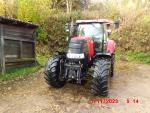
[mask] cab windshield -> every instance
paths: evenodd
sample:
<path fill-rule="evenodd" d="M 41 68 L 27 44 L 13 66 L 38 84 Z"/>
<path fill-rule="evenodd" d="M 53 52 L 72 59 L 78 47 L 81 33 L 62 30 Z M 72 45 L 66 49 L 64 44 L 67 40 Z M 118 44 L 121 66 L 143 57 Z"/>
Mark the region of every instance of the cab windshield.
<path fill-rule="evenodd" d="M 102 42 L 103 44 L 103 36 L 105 39 L 104 31 L 103 33 L 103 28 L 102 24 L 98 23 L 91 23 L 87 24 L 79 24 L 77 27 L 77 36 L 86 37 L 91 37 L 93 39 L 94 43 L 94 49 L 97 53 L 98 52 L 102 51 L 103 46 Z"/>
<path fill-rule="evenodd" d="M 77 36 L 84 36 L 93 38 L 95 40 L 99 40 L 100 41 L 103 37 L 103 32 L 102 25 L 99 23 L 91 23 L 89 24 L 79 24 L 77 30 Z"/>

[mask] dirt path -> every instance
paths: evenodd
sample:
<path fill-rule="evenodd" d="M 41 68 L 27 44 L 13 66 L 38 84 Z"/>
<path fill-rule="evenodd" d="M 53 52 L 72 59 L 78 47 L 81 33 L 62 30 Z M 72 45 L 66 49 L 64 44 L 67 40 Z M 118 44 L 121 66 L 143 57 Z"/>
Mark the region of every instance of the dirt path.
<path fill-rule="evenodd" d="M 42 71 L 39 73 L 25 78 L 17 79 L 13 81 L 10 81 L 6 83 L 0 84 L 0 113 L 150 113 L 150 66 L 146 65 L 133 64 L 125 62 L 118 62 L 116 68 L 117 70 L 115 76 L 112 80 L 109 98 L 116 99 L 118 100 L 118 103 L 110 104 L 102 104 L 98 103 L 94 104 L 90 104 L 88 103 L 91 98 L 95 98 L 89 92 L 89 86 L 88 82 L 85 86 L 80 86 L 68 83 L 64 88 L 58 90 L 47 86 L 44 81 Z M 129 103 L 126 103 L 127 99 L 130 99 Z M 133 99 L 137 100 L 134 104 Z"/>

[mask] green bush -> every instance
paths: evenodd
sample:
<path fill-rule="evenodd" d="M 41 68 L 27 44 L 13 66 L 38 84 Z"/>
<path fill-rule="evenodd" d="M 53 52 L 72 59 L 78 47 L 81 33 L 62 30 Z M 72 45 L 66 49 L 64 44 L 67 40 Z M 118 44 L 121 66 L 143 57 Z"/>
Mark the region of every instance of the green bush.
<path fill-rule="evenodd" d="M 149 31 L 150 27 L 150 14 L 147 14 L 146 11 L 141 11 L 143 12 L 136 12 L 136 14 L 131 16 L 130 18 L 128 14 L 128 20 L 126 20 L 122 21 L 121 25 L 119 29 L 113 33 L 112 37 L 115 41 L 116 40 L 118 46 L 121 50 L 125 52 L 125 51 L 138 52 L 149 52 L 150 50 L 150 45 L 149 47 L 150 39 Z"/>
<path fill-rule="evenodd" d="M 96 19 L 103 18 L 115 20 L 119 19 L 121 23 L 121 25 L 119 29 L 114 31 L 112 34 L 112 38 L 117 42 L 117 49 L 118 47 L 121 51 L 128 52 L 126 51 L 135 52 L 149 52 L 150 50 L 150 46 L 148 46 L 150 42 L 150 37 L 149 33 L 150 25 L 150 16 L 149 9 L 144 8 L 140 6 L 139 6 L 138 2 L 135 2 L 135 8 L 129 7 L 128 1 L 122 3 L 120 6 L 114 1 L 102 3 L 91 6 L 88 10 L 84 11 L 74 11 L 69 14 L 66 13 L 65 10 L 54 8 L 54 9 L 48 6 L 51 6 L 51 2 L 47 0 L 42 1 L 38 0 L 34 2 L 26 2 L 26 0 L 23 0 L 19 2 L 19 6 L 17 12 L 17 18 L 26 21 L 30 21 L 34 23 L 38 23 L 40 27 L 37 31 L 38 33 L 37 43 L 37 47 L 36 50 L 38 55 L 45 55 L 49 57 L 55 53 L 55 51 L 60 51 L 64 50 L 67 46 L 66 38 L 67 34 L 65 31 L 65 24 L 70 21 L 71 17 L 74 21 L 78 19 Z M 42 2 L 43 6 L 39 4 L 41 4 Z"/>
<path fill-rule="evenodd" d="M 48 54 L 52 55 L 56 51 L 60 51 L 65 50 L 65 49 L 67 46 L 67 42 L 66 40 L 67 34 L 65 30 L 65 27 L 66 23 L 70 22 L 71 21 L 70 18 L 75 21 L 76 20 L 81 18 L 82 16 L 83 15 L 79 12 L 73 12 L 69 14 L 67 14 L 63 12 L 56 11 L 54 14 L 46 19 L 45 20 L 43 23 L 42 28 L 41 27 L 38 31 L 39 36 L 38 34 L 38 40 L 37 38 L 38 42 L 37 53 L 42 55 L 46 55 Z"/>

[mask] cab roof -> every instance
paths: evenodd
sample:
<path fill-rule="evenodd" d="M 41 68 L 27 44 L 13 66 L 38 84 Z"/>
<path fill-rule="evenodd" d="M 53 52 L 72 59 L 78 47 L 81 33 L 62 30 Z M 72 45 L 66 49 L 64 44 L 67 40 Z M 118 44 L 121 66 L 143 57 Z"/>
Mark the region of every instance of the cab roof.
<path fill-rule="evenodd" d="M 91 20 L 77 20 L 76 22 L 77 24 L 90 23 L 100 23 L 113 24 L 114 22 L 110 20 L 106 19 L 95 19 Z"/>

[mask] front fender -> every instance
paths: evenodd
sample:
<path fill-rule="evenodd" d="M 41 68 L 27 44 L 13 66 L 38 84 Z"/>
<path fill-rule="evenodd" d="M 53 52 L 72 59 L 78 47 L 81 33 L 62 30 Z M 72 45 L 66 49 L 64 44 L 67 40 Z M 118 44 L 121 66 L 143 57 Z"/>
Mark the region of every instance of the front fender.
<path fill-rule="evenodd" d="M 104 58 L 108 57 L 106 58 L 111 58 L 112 54 L 110 53 L 96 53 L 95 57 L 94 55 L 94 60 L 95 58 L 99 58 L 106 57 Z"/>

